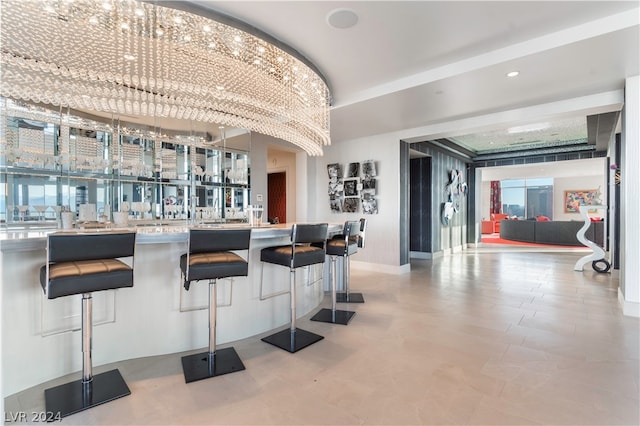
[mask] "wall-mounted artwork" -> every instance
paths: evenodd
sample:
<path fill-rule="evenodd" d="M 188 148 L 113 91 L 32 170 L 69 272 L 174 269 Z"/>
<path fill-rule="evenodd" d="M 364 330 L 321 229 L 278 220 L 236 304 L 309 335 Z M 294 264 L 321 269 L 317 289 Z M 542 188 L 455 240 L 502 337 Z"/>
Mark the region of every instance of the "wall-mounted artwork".
<path fill-rule="evenodd" d="M 330 199 L 330 206 L 332 213 L 338 213 L 342 212 L 342 208 L 341 199 L 337 198 L 333 199 Z"/>
<path fill-rule="evenodd" d="M 328 164 L 327 167 L 329 179 L 338 179 L 343 177 L 342 173 L 342 169 L 341 165 L 337 163 L 332 163 L 334 164 Z"/>
<path fill-rule="evenodd" d="M 596 189 L 590 190 L 576 190 L 564 191 L 564 213 L 579 213 L 579 207 L 582 205 L 597 205 L 601 204 L 600 195 L 600 191 Z"/>
<path fill-rule="evenodd" d="M 331 198 L 335 198 L 343 196 L 344 186 L 341 180 L 330 180 L 328 186 L 328 194 Z"/>
<path fill-rule="evenodd" d="M 348 163 L 344 169 L 340 163 L 332 163 L 327 165 L 327 171 L 329 179 L 328 190 L 330 208 L 332 213 L 354 213 L 360 211 L 360 204 L 364 214 L 378 214 L 378 205 L 376 197 L 377 191 L 377 165 L 375 161 L 369 160 L 360 163 L 354 162 Z"/>
<path fill-rule="evenodd" d="M 357 198 L 345 198 L 343 202 L 342 210 L 346 213 L 354 213 L 358 211 L 359 203 L 359 199 Z"/>
<path fill-rule="evenodd" d="M 363 179 L 371 178 L 372 177 L 376 177 L 377 175 L 376 165 L 374 161 L 369 160 L 362 163 L 362 174 Z"/>
<path fill-rule="evenodd" d="M 357 197 L 358 195 L 358 180 L 356 179 L 344 179 L 343 183 L 344 187 L 344 196 L 347 197 Z"/>
<path fill-rule="evenodd" d="M 374 197 L 369 199 L 365 198 L 362 201 L 363 209 L 363 213 L 366 214 L 377 214 L 378 212 L 378 208 L 377 201 Z"/>
<path fill-rule="evenodd" d="M 360 167 L 360 163 L 349 163 L 347 170 L 347 178 L 359 177 Z"/>
<path fill-rule="evenodd" d="M 453 169 L 449 171 L 449 181 L 445 187 L 444 195 L 447 201 L 442 204 L 441 221 L 443 225 L 448 226 L 453 218 L 453 215 L 461 210 L 462 201 L 462 197 L 466 195 L 468 188 L 467 184 L 464 180 L 464 173 L 460 170 Z"/>

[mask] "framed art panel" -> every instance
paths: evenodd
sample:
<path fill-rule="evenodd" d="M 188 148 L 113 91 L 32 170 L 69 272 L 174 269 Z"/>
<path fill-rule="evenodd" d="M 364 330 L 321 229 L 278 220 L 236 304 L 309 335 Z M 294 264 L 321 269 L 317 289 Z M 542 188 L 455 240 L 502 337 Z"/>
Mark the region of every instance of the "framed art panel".
<path fill-rule="evenodd" d="M 343 184 L 344 192 L 344 196 L 347 197 L 355 197 L 359 196 L 358 185 L 358 179 L 344 179 Z"/>
<path fill-rule="evenodd" d="M 579 213 L 579 207 L 582 205 L 587 205 L 596 204 L 594 200 L 597 200 L 600 192 L 596 189 L 592 189 L 590 190 L 574 190 L 564 191 L 564 213 Z"/>

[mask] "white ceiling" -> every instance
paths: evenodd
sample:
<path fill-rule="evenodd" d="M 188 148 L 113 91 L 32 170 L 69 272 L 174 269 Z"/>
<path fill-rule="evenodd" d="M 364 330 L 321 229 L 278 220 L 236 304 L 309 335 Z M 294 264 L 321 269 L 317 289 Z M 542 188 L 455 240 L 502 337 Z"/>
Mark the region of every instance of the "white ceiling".
<path fill-rule="evenodd" d="M 625 78 L 640 74 L 640 1 L 356 1 L 201 1 L 191 2 L 232 16 L 269 34 L 299 51 L 323 72 L 332 91 L 331 132 L 332 144 L 393 131 L 409 142 L 437 137 L 465 136 L 465 143 L 471 146 L 487 142 L 486 132 L 529 123 L 550 122 L 552 133 L 564 132 L 568 121 L 585 120 L 582 132 L 586 138 L 586 115 L 620 109 Z M 358 23 L 351 29 L 334 29 L 327 24 L 327 16 L 335 9 L 348 8 L 358 15 Z M 521 71 L 518 77 L 508 78 L 504 75 L 511 70 Z"/>

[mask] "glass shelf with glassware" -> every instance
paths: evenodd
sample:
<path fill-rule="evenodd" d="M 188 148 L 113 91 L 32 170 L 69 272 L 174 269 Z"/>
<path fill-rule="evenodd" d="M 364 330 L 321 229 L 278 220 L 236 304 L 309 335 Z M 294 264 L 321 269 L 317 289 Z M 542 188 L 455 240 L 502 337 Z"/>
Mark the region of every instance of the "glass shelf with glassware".
<path fill-rule="evenodd" d="M 189 124 L 190 130 L 171 130 L 157 126 L 126 123 L 114 118 L 106 119 L 71 110 L 57 111 L 1 97 L 2 108 L 0 115 L 0 220 L 2 227 L 62 227 L 62 216 L 71 214 L 74 224 L 110 223 L 131 225 L 247 221 L 246 210 L 249 204 L 251 133 L 240 129 L 227 130 L 203 123 Z"/>

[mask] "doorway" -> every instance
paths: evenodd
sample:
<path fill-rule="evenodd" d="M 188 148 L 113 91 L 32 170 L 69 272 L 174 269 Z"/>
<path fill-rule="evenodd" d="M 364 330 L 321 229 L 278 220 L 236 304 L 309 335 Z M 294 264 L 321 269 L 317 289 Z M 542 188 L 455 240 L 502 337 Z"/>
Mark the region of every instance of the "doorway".
<path fill-rule="evenodd" d="M 287 196 L 286 192 L 287 186 L 286 172 L 276 172 L 274 173 L 268 173 L 268 218 L 271 222 L 274 218 L 278 218 L 279 223 L 283 223 L 287 222 L 286 212 L 287 202 Z"/>

